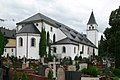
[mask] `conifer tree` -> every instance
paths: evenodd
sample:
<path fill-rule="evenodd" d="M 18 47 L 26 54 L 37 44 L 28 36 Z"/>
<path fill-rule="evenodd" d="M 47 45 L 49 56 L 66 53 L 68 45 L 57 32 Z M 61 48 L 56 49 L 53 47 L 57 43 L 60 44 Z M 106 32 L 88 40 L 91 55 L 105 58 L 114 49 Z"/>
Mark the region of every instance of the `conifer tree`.
<path fill-rule="evenodd" d="M 43 27 L 40 34 L 40 38 L 39 49 L 39 54 L 41 58 L 45 56 L 46 56 L 46 32 L 44 28 Z"/>
<path fill-rule="evenodd" d="M 21 80 L 28 80 L 26 75 L 23 71 Z"/>
<path fill-rule="evenodd" d="M 48 76 L 48 80 L 54 80 L 53 77 L 53 72 L 51 71 L 49 71 Z"/>
<path fill-rule="evenodd" d="M 3 55 L 5 44 L 6 46 L 7 41 L 6 37 L 5 39 L 4 36 L 0 31 L 0 59 L 2 54 Z"/>
<path fill-rule="evenodd" d="M 19 80 L 18 74 L 15 70 L 14 72 L 14 75 L 12 80 Z"/>

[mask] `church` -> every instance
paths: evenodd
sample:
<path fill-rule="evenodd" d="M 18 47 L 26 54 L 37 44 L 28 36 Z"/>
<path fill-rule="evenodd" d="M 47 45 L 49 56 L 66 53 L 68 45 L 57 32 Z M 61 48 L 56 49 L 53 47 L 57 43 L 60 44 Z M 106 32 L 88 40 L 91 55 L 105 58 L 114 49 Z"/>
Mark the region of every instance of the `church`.
<path fill-rule="evenodd" d="M 49 43 L 50 41 L 52 45 L 51 46 L 52 49 L 51 50 L 52 55 L 54 55 L 59 58 L 70 57 L 71 57 L 73 60 L 75 56 L 77 56 L 81 55 L 83 57 L 87 57 L 87 58 L 93 54 L 98 55 L 98 24 L 97 24 L 94 16 L 93 11 L 92 12 L 89 19 L 87 24 L 86 27 L 87 34 L 82 34 L 79 32 L 63 24 L 48 17 L 40 13 L 38 13 L 18 23 L 17 22 L 16 33 L 16 56 L 21 58 L 25 56 L 26 58 L 31 59 L 39 59 L 39 51 L 40 33 L 42 28 L 44 28 L 46 32 L 46 40 L 47 39 L 49 38 Z M 48 49 L 47 47 L 47 51 L 48 53 Z M 49 37 L 47 37 L 48 36 L 49 34 Z"/>

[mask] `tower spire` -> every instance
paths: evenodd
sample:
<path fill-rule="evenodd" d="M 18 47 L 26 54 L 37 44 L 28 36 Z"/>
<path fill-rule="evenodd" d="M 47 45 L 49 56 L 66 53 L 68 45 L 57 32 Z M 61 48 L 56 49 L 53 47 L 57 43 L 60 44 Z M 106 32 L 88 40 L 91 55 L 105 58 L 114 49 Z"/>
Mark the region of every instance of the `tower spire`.
<path fill-rule="evenodd" d="M 94 16 L 93 9 L 92 12 L 88 22 L 87 25 L 92 24 L 97 24 Z"/>

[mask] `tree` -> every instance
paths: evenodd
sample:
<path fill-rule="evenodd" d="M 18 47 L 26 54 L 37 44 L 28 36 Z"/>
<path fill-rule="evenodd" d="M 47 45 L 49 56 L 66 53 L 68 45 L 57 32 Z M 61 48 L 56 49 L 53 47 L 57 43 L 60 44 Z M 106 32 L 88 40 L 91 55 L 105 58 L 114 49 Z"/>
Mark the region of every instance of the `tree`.
<path fill-rule="evenodd" d="M 23 71 L 21 80 L 28 80 L 26 75 Z"/>
<path fill-rule="evenodd" d="M 48 76 L 48 80 L 54 80 L 53 77 L 53 72 L 51 71 L 49 71 Z"/>
<path fill-rule="evenodd" d="M 120 69 L 120 6 L 119 8 L 111 12 L 111 14 L 109 20 L 109 24 L 111 27 L 110 28 L 106 28 L 106 30 L 104 32 L 105 37 L 103 41 L 101 43 L 100 41 L 100 45 L 99 48 L 103 51 L 101 52 L 100 53 L 104 52 L 102 53 L 105 53 L 106 56 L 109 57 L 115 58 L 115 67 Z"/>
<path fill-rule="evenodd" d="M 53 60 L 53 56 L 51 54 L 51 46 L 52 45 L 48 44 L 48 49 L 49 47 L 48 54 L 48 61 L 52 61 Z"/>
<path fill-rule="evenodd" d="M 14 71 L 14 75 L 12 80 L 19 80 L 18 74 L 17 71 Z"/>
<path fill-rule="evenodd" d="M 0 33 L 0 59 L 2 54 L 3 55 L 5 45 L 7 44 L 7 40 L 1 32 Z"/>
<path fill-rule="evenodd" d="M 39 53 L 40 57 L 44 57 L 46 54 L 46 32 L 44 28 L 43 27 L 40 34 L 40 38 L 39 49 Z"/>

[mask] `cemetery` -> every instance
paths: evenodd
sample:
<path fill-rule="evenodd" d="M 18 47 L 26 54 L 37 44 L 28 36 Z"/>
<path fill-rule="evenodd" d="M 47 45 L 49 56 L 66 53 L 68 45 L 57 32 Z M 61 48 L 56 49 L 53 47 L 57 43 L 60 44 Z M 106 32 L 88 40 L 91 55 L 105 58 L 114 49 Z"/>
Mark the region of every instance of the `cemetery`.
<path fill-rule="evenodd" d="M 105 77 L 103 74 L 103 73 L 105 69 L 106 68 L 104 64 L 101 64 L 101 62 L 97 60 L 99 58 L 96 56 L 88 59 L 86 58 L 83 59 L 78 57 L 77 59 L 72 60 L 69 58 L 60 59 L 60 60 L 55 57 L 54 56 L 52 61 L 48 61 L 46 57 L 43 62 L 42 64 L 40 60 L 27 60 L 24 56 L 22 59 L 18 59 L 14 57 L 14 58 L 12 57 L 2 58 L 1 62 L 0 75 L 0 80 L 17 80 L 13 78 L 18 78 L 18 80 L 19 80 L 22 79 L 23 73 L 24 73 L 27 79 L 25 80 L 105 80 L 107 79 L 103 77 Z M 111 78 L 110 78 L 106 80 L 111 80 L 113 79 Z M 110 62 L 109 64 L 111 64 Z M 109 73 L 108 71 L 107 73 Z M 15 77 L 16 76 L 18 77 Z M 52 79 L 49 79 L 50 78 Z"/>

